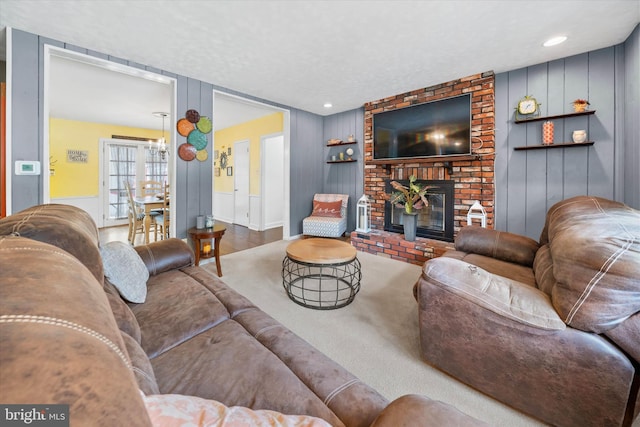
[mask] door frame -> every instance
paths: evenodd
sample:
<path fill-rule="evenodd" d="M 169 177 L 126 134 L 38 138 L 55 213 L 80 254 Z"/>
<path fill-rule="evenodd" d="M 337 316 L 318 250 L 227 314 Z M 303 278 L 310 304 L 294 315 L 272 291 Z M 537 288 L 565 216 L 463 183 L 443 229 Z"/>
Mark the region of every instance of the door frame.
<path fill-rule="evenodd" d="M 261 156 L 260 161 L 261 165 L 260 170 L 261 171 L 260 175 L 261 179 L 260 183 L 261 189 L 261 196 L 260 200 L 261 208 L 260 222 L 259 226 L 261 231 L 266 230 L 266 205 L 267 201 L 265 196 L 267 191 L 266 188 L 265 180 L 267 168 L 265 155 L 266 151 L 266 140 L 272 138 L 283 137 L 283 152 L 285 151 L 284 144 L 284 133 L 282 132 L 274 133 L 260 136 L 260 150 Z M 286 179 L 283 171 L 283 180 L 287 180 Z M 286 164 L 283 166 L 286 168 Z M 284 222 L 284 216 L 283 218 L 283 224 Z"/>
<path fill-rule="evenodd" d="M 65 59 L 72 60 L 96 66 L 110 71 L 117 72 L 163 84 L 167 84 L 171 86 L 170 117 L 175 118 L 177 109 L 176 103 L 177 97 L 177 79 L 160 74 L 93 56 L 50 45 L 44 44 L 44 61 L 43 68 L 44 72 L 43 97 L 43 136 L 42 159 L 46 159 L 47 164 L 42 166 L 41 178 L 43 193 L 43 203 L 50 203 L 50 178 L 48 161 L 50 152 L 49 147 L 50 91 L 50 76 L 51 58 L 54 56 Z M 171 190 L 176 188 L 176 166 L 177 146 L 173 141 L 177 141 L 175 126 L 169 126 L 168 130 L 171 134 L 169 148 L 168 176 Z M 176 208 L 173 203 L 170 207 L 170 215 L 176 218 Z M 171 221 L 171 234 L 175 236 L 175 221 Z M 97 198 L 102 202 L 100 193 Z M 99 182 L 99 192 L 102 186 Z"/>
<path fill-rule="evenodd" d="M 215 95 L 218 93 L 225 96 L 235 98 L 244 102 L 252 103 L 270 108 L 275 112 L 283 112 L 283 129 L 282 133 L 284 137 L 284 204 L 283 209 L 284 213 L 283 222 L 283 240 L 290 240 L 290 208 L 291 204 L 290 197 L 290 151 L 291 129 L 291 115 L 290 110 L 245 97 L 218 90 L 214 90 L 213 103 L 213 116 L 216 117 Z M 213 135 L 214 147 L 215 145 L 215 131 Z M 263 178 L 263 171 L 261 167 L 261 181 Z M 215 159 L 211 155 L 211 162 L 213 163 Z M 212 211 L 215 211 L 214 206 L 212 206 Z M 211 191 L 214 191 L 215 185 Z M 261 154 L 261 162 L 262 160 L 262 152 Z"/>

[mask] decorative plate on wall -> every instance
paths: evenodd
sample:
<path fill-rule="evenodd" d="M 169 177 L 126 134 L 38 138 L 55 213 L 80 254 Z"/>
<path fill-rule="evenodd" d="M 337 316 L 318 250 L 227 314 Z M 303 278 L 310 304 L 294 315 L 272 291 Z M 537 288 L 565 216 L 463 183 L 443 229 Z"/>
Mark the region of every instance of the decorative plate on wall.
<path fill-rule="evenodd" d="M 190 109 L 185 113 L 185 117 L 189 122 L 193 123 L 197 123 L 200 119 L 200 115 L 198 111 L 194 109 Z"/>
<path fill-rule="evenodd" d="M 178 120 L 177 125 L 177 130 L 180 135 L 186 137 L 195 129 L 195 125 L 183 117 L 182 119 Z"/>
<path fill-rule="evenodd" d="M 187 142 L 191 144 L 198 150 L 202 150 L 207 146 L 207 142 L 206 135 L 197 129 L 195 129 L 187 136 Z"/>
<path fill-rule="evenodd" d="M 203 150 L 198 150 L 196 154 L 196 158 L 197 160 L 202 162 L 207 160 L 208 158 L 208 153 L 206 149 L 201 149 Z"/>
<path fill-rule="evenodd" d="M 188 143 L 182 143 L 178 148 L 178 154 L 180 158 L 186 161 L 191 161 L 196 157 L 197 149 L 192 145 Z"/>
<path fill-rule="evenodd" d="M 212 124 L 211 120 L 207 117 L 202 116 L 196 125 L 197 129 L 201 131 L 201 132 L 205 134 L 211 132 L 212 128 Z"/>

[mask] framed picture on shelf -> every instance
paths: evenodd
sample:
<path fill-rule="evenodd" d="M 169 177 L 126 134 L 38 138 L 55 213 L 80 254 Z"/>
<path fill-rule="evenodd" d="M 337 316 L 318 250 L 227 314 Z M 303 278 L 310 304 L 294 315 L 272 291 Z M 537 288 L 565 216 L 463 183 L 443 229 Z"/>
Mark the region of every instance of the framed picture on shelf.
<path fill-rule="evenodd" d="M 232 150 L 231 147 L 228 147 L 227 152 L 228 155 L 230 156 L 232 154 Z"/>
<path fill-rule="evenodd" d="M 226 168 L 227 176 L 232 176 L 233 174 L 233 168 L 234 167 L 230 166 Z"/>

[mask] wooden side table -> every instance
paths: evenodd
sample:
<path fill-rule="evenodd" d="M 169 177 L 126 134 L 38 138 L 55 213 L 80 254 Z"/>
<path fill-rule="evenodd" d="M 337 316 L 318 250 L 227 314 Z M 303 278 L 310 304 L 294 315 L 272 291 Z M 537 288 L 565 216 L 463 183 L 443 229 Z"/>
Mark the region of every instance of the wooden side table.
<path fill-rule="evenodd" d="M 188 234 L 189 234 L 194 243 L 195 261 L 195 265 L 198 266 L 201 258 L 204 259 L 215 257 L 218 276 L 222 278 L 219 247 L 220 242 L 226 230 L 226 226 L 219 224 L 215 224 L 213 228 L 206 228 L 200 229 L 193 227 L 188 230 Z M 202 243 L 201 240 L 213 239 L 213 249 L 209 243 Z M 209 245 L 208 251 L 204 251 L 207 245 Z"/>

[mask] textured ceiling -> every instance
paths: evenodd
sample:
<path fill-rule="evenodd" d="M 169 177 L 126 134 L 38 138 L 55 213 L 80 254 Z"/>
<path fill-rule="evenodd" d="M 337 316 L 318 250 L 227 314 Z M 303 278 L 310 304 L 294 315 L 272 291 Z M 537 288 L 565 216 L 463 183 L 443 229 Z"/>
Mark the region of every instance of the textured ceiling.
<path fill-rule="evenodd" d="M 0 0 L 0 29 L 9 26 L 93 50 L 190 77 L 257 97 L 323 115 L 358 108 L 366 102 L 488 70 L 498 73 L 621 43 L 626 39 L 640 20 L 640 0 L 529 1 L 484 1 L 245 1 L 159 0 L 153 1 L 105 0 Z M 568 35 L 568 42 L 552 48 L 542 48 L 543 40 L 559 34 Z M 335 106 L 329 110 L 322 106 L 329 101 Z"/>

